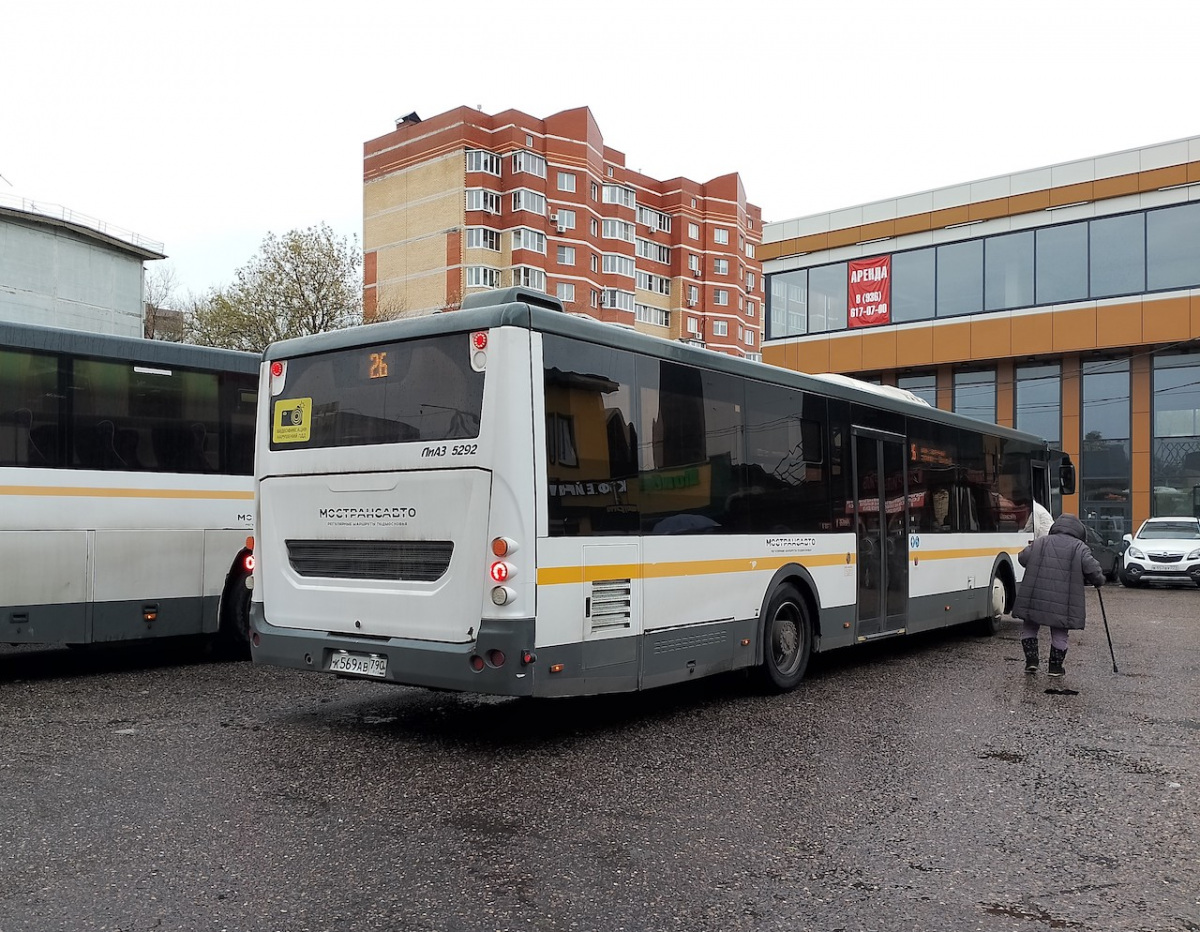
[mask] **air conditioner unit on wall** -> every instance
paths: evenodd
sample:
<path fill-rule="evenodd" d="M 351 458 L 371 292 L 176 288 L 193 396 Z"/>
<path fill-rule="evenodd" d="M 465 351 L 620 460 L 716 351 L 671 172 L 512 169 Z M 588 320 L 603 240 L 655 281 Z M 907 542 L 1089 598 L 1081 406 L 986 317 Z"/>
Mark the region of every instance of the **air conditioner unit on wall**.
<path fill-rule="evenodd" d="M 559 234 L 565 234 L 567 231 L 567 227 L 560 225 L 556 227 Z"/>
<path fill-rule="evenodd" d="M 557 224 L 559 217 L 558 213 L 551 213 L 549 216 L 549 221 L 553 224 Z"/>

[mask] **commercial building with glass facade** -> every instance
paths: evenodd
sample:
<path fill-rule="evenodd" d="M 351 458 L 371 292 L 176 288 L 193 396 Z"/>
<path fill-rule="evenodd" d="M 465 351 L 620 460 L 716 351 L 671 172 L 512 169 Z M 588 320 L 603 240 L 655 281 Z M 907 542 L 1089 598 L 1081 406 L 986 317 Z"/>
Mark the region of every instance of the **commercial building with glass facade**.
<path fill-rule="evenodd" d="M 1078 492 L 1061 503 L 1101 532 L 1127 532 L 1148 516 L 1200 513 L 1200 136 L 765 225 L 759 253 L 768 285 L 764 362 L 808 372 L 835 372 L 909 389 L 939 407 L 1040 434 L 1070 453 L 1079 469 Z"/>

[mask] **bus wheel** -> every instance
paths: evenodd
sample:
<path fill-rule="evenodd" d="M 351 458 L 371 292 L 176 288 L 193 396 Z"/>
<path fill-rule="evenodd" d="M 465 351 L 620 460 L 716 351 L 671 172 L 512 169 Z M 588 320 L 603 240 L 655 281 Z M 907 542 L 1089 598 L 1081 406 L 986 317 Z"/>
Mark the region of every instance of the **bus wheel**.
<path fill-rule="evenodd" d="M 227 656 L 238 659 L 250 659 L 250 633 L 249 614 L 251 594 L 245 583 L 246 576 L 234 573 L 228 582 L 221 598 L 219 630 L 217 637 L 220 650 Z"/>
<path fill-rule="evenodd" d="M 1005 581 L 1000 578 L 998 574 L 994 574 L 989 589 L 987 615 L 978 621 L 977 630 L 980 635 L 989 636 L 996 634 L 1000 630 L 1001 620 L 1007 601 L 1007 589 Z"/>
<path fill-rule="evenodd" d="M 787 583 L 776 589 L 769 601 L 763 623 L 763 661 L 760 670 L 762 684 L 775 691 L 786 691 L 795 688 L 803 677 L 807 667 L 812 647 L 812 628 L 804 601 L 795 587 Z"/>

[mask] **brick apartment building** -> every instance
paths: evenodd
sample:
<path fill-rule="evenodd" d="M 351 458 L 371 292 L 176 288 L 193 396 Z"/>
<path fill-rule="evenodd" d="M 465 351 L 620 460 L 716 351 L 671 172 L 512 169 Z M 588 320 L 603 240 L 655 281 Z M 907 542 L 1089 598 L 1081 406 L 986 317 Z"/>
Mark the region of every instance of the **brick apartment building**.
<path fill-rule="evenodd" d="M 662 182 L 627 168 L 624 154 L 606 145 L 591 111 L 586 106 L 539 119 L 511 109 L 493 116 L 464 106 L 423 121 L 414 113 L 397 121 L 395 130 L 364 145 L 364 195 L 365 311 L 367 318 L 413 315 L 457 307 L 466 293 L 520 285 L 560 297 L 566 310 L 738 356 L 760 359 L 764 293 L 759 247 L 762 231 L 761 208 L 748 203 L 739 174 L 731 173 L 701 184 L 681 177 Z"/>

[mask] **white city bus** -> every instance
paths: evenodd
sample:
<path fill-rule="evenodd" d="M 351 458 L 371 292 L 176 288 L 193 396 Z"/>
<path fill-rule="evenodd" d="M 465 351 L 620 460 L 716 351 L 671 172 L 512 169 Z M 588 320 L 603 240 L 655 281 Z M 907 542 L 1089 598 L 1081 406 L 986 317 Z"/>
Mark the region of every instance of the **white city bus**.
<path fill-rule="evenodd" d="M 246 650 L 248 634 L 248 535 L 252 534 L 254 423 L 260 357 L 255 354 L 0 322 L 0 615 L 0 642 L 89 644 L 197 634 L 219 634 L 228 645 Z"/>
<path fill-rule="evenodd" d="M 514 290 L 470 298 L 462 310 L 281 342 L 264 353 L 256 453 L 257 522 L 251 642 L 254 661 L 404 684 L 505 695 L 559 696 L 637 690 L 739 668 L 755 668 L 774 689 L 792 689 L 804 674 L 811 653 L 963 622 L 992 632 L 1022 573 L 1014 557 L 1032 536 L 1023 530 L 1035 497 L 1047 502 L 1062 457 L 1034 437 L 833 380 L 810 377 L 568 315 L 552 298 Z M 1060 475 L 1074 482 L 1069 460 Z"/>

